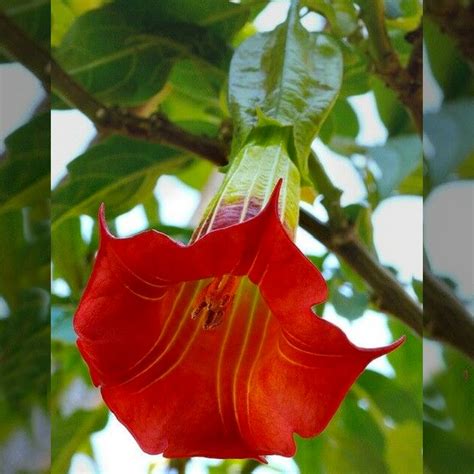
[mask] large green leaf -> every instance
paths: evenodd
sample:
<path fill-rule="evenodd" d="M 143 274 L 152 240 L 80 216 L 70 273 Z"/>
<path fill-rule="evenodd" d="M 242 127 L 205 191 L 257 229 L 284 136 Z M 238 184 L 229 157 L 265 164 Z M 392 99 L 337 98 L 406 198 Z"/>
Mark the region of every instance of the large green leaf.
<path fill-rule="evenodd" d="M 85 214 L 96 216 L 101 202 L 105 203 L 108 217 L 116 216 L 129 210 L 146 199 L 154 189 L 157 178 L 163 173 L 175 171 L 190 161 L 189 156 L 170 148 L 117 136 L 113 136 L 102 143 L 88 150 L 68 165 L 68 179 L 53 192 L 53 226 L 57 226 L 61 221 L 67 217 Z"/>
<path fill-rule="evenodd" d="M 127 0 L 116 0 L 125 13 L 136 21 L 152 27 L 156 26 L 158 22 L 177 23 L 190 23 L 208 28 L 228 43 L 231 38 L 245 23 L 253 6 L 241 2 L 241 4 L 230 2 L 226 0 L 158 0 L 143 0 L 139 2 L 131 2 Z"/>
<path fill-rule="evenodd" d="M 380 199 L 384 199 L 395 191 L 405 178 L 415 171 L 420 166 L 422 157 L 422 145 L 420 139 L 415 135 L 405 135 L 387 139 L 385 145 L 369 148 L 368 152 L 369 156 L 373 159 L 379 169 L 375 176 Z"/>
<path fill-rule="evenodd" d="M 213 32 L 203 27 L 188 23 L 168 23 L 159 16 L 155 16 L 153 25 L 137 22 L 135 13 L 129 14 L 117 5 L 112 4 L 99 9 L 93 10 L 79 17 L 64 37 L 56 52 L 56 56 L 61 65 L 89 91 L 107 104 L 138 105 L 157 93 L 164 86 L 174 62 L 181 58 L 190 58 L 197 63 L 218 71 L 222 68 L 226 68 L 230 53 Z"/>
<path fill-rule="evenodd" d="M 431 145 L 428 149 L 428 164 L 430 181 L 432 185 L 437 185 L 448 179 L 452 175 L 456 178 L 456 171 L 462 163 L 474 153 L 474 135 L 472 131 L 472 124 L 474 120 L 474 99 L 466 98 L 444 103 L 439 111 L 424 114 L 424 131 Z"/>
<path fill-rule="evenodd" d="M 234 122 L 234 151 L 239 149 L 258 120 L 258 111 L 266 117 L 283 126 L 292 127 L 297 164 L 304 177 L 307 175 L 307 161 L 311 144 L 337 97 L 341 86 L 342 72 L 342 55 L 335 41 L 323 34 L 313 34 L 305 30 L 299 21 L 297 5 L 293 4 L 286 22 L 270 33 L 258 34 L 248 39 L 238 48 L 231 62 L 229 84 L 229 105 Z"/>
<path fill-rule="evenodd" d="M 0 165 L 0 213 L 30 205 L 49 194 L 50 178 L 50 154 L 49 113 L 36 117 L 13 133 L 5 140 L 6 150 L 6 158 Z"/>
<path fill-rule="evenodd" d="M 191 60 L 183 60 L 175 64 L 172 70 L 168 81 L 164 89 L 163 98 L 158 108 L 173 122 L 194 133 L 212 136 L 217 135 L 224 113 L 219 97 L 224 83 L 223 79 L 208 69 L 200 67 Z"/>

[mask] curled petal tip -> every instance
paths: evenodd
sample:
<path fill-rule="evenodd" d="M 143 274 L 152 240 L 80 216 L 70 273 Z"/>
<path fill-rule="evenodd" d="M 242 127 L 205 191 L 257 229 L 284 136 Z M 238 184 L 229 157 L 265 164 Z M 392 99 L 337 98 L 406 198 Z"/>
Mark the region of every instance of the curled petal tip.
<path fill-rule="evenodd" d="M 112 237 L 112 235 L 109 230 L 106 220 L 105 215 L 105 203 L 101 203 L 99 209 L 98 213 L 98 217 L 100 233 L 101 238 L 108 238 Z"/>
<path fill-rule="evenodd" d="M 279 204 L 279 200 L 281 189 L 283 183 L 283 179 L 281 177 L 277 182 L 273 190 L 268 203 L 268 208 L 273 209 L 275 210 L 278 215 Z"/>
<path fill-rule="evenodd" d="M 376 358 L 387 354 L 393 351 L 405 342 L 407 336 L 403 336 L 398 339 L 392 343 L 386 346 L 381 347 L 367 350 L 371 353 L 371 359 L 375 359 Z"/>
<path fill-rule="evenodd" d="M 405 334 L 398 339 L 388 346 L 387 347 L 389 353 L 404 343 L 406 339 L 406 338 Z"/>

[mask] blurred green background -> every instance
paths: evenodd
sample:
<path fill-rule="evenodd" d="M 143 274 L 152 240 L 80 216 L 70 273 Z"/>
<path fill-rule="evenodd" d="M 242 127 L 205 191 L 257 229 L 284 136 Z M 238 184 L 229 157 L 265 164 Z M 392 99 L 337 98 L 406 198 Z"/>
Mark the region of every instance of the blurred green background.
<path fill-rule="evenodd" d="M 251 461 L 173 460 L 142 454 L 128 433 L 107 411 L 75 346 L 71 320 L 88 277 L 97 247 L 96 213 L 99 202 L 106 200 L 113 230 L 121 236 L 152 227 L 186 243 L 205 203 L 219 179 L 214 167 L 203 160 L 161 145 L 96 132 L 92 123 L 52 94 L 52 235 L 49 231 L 49 150 L 50 124 L 39 86 L 33 82 L 30 109 L 9 129 L 4 124 L 19 101 L 1 110 L 4 145 L 0 161 L 0 467 L 0 473 L 32 472 L 121 474 L 165 472 L 171 468 L 188 473 L 291 472 L 307 474 L 388 473 L 468 474 L 474 472 L 473 362 L 456 350 L 434 341 L 423 341 L 397 319 L 381 313 L 371 288 L 345 263 L 300 230 L 297 242 L 329 280 L 330 300 L 319 312 L 345 329 L 351 339 L 363 345 L 384 343 L 406 333 L 407 343 L 362 374 L 325 432 L 312 440 L 297 439 L 298 451 L 293 461 L 271 456 L 266 468 Z M 350 0 L 308 0 L 302 3 L 302 22 L 309 30 L 323 30 L 337 39 L 344 53 L 344 82 L 341 93 L 314 146 L 331 180 L 344 191 L 341 201 L 345 215 L 355 222 L 359 238 L 412 296 L 422 300 L 420 202 L 425 198 L 425 261 L 472 312 L 474 288 L 472 269 L 474 145 L 472 131 L 474 110 L 472 66 L 450 36 L 441 32 L 437 16 L 428 14 L 424 17 L 424 147 L 408 113 L 393 91 L 384 84 L 371 60 L 367 36 L 359 17 L 359 7 Z M 48 46 L 51 31 L 52 54 L 66 71 L 106 106 L 120 106 L 145 117 L 157 111 L 190 133 L 228 140 L 227 73 L 234 47 L 257 31 L 270 30 L 286 18 L 287 1 L 149 1 L 53 0 L 51 27 L 48 2 L 0 0 L 0 9 L 41 45 Z M 416 30 L 421 20 L 421 5 L 415 0 L 386 0 L 383 19 L 390 41 L 402 64 L 406 66 L 414 46 L 407 33 Z M 318 190 L 305 189 L 305 208 L 323 220 L 327 217 Z M 17 81 L 1 82 L 2 104 L 19 90 Z M 49 313 L 50 239 L 52 248 L 51 361 L 50 365 Z M 0 77 L 12 66 L 10 57 L 4 54 Z M 51 414 L 51 468 L 49 462 L 48 409 Z"/>

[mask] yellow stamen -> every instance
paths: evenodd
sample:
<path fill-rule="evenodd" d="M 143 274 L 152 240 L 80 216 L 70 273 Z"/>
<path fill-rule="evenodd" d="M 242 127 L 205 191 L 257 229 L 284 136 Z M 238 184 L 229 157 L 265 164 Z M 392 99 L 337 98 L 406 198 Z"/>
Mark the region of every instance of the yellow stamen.
<path fill-rule="evenodd" d="M 213 279 L 201 292 L 198 297 L 196 305 L 190 317 L 194 319 L 204 316 L 203 328 L 206 330 L 213 329 L 221 324 L 232 305 L 239 278 L 231 275 L 225 275 Z"/>

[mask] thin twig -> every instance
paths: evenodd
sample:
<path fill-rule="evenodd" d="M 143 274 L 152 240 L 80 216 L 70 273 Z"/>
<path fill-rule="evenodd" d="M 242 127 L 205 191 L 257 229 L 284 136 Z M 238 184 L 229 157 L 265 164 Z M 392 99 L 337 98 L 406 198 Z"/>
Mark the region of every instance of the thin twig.
<path fill-rule="evenodd" d="M 65 102 L 79 110 L 94 122 L 101 133 L 115 133 L 152 142 L 168 145 L 190 152 L 206 159 L 219 166 L 226 164 L 227 147 L 222 142 L 205 137 L 195 135 L 177 126 L 162 116 L 153 116 L 149 118 L 137 117 L 124 110 L 114 107 L 107 107 L 90 94 L 53 59 L 48 51 L 33 41 L 7 17 L 0 11 L 0 44 L 7 53 L 21 63 L 37 76 L 48 91 L 51 81 L 51 87 Z"/>
<path fill-rule="evenodd" d="M 171 474 L 172 472 L 178 474 L 185 474 L 186 468 L 186 466 L 189 460 L 189 458 L 176 458 L 169 461 L 169 465 L 167 471 Z"/>
<path fill-rule="evenodd" d="M 474 318 L 454 294 L 448 286 L 434 275 L 429 269 L 425 268 L 423 277 L 424 285 L 424 321 L 425 335 L 449 344 L 457 348 L 473 359 L 474 359 Z"/>
<path fill-rule="evenodd" d="M 414 43 L 409 64 L 405 69 L 401 64 L 397 54 L 392 45 L 385 26 L 384 7 L 384 0 L 356 0 L 361 9 L 361 17 L 368 31 L 369 53 L 377 73 L 387 86 L 395 92 L 400 100 L 409 111 L 418 132 L 421 136 L 423 127 L 422 102 L 422 72 L 420 66 L 422 59 L 422 40 L 421 33 L 412 35 Z"/>

